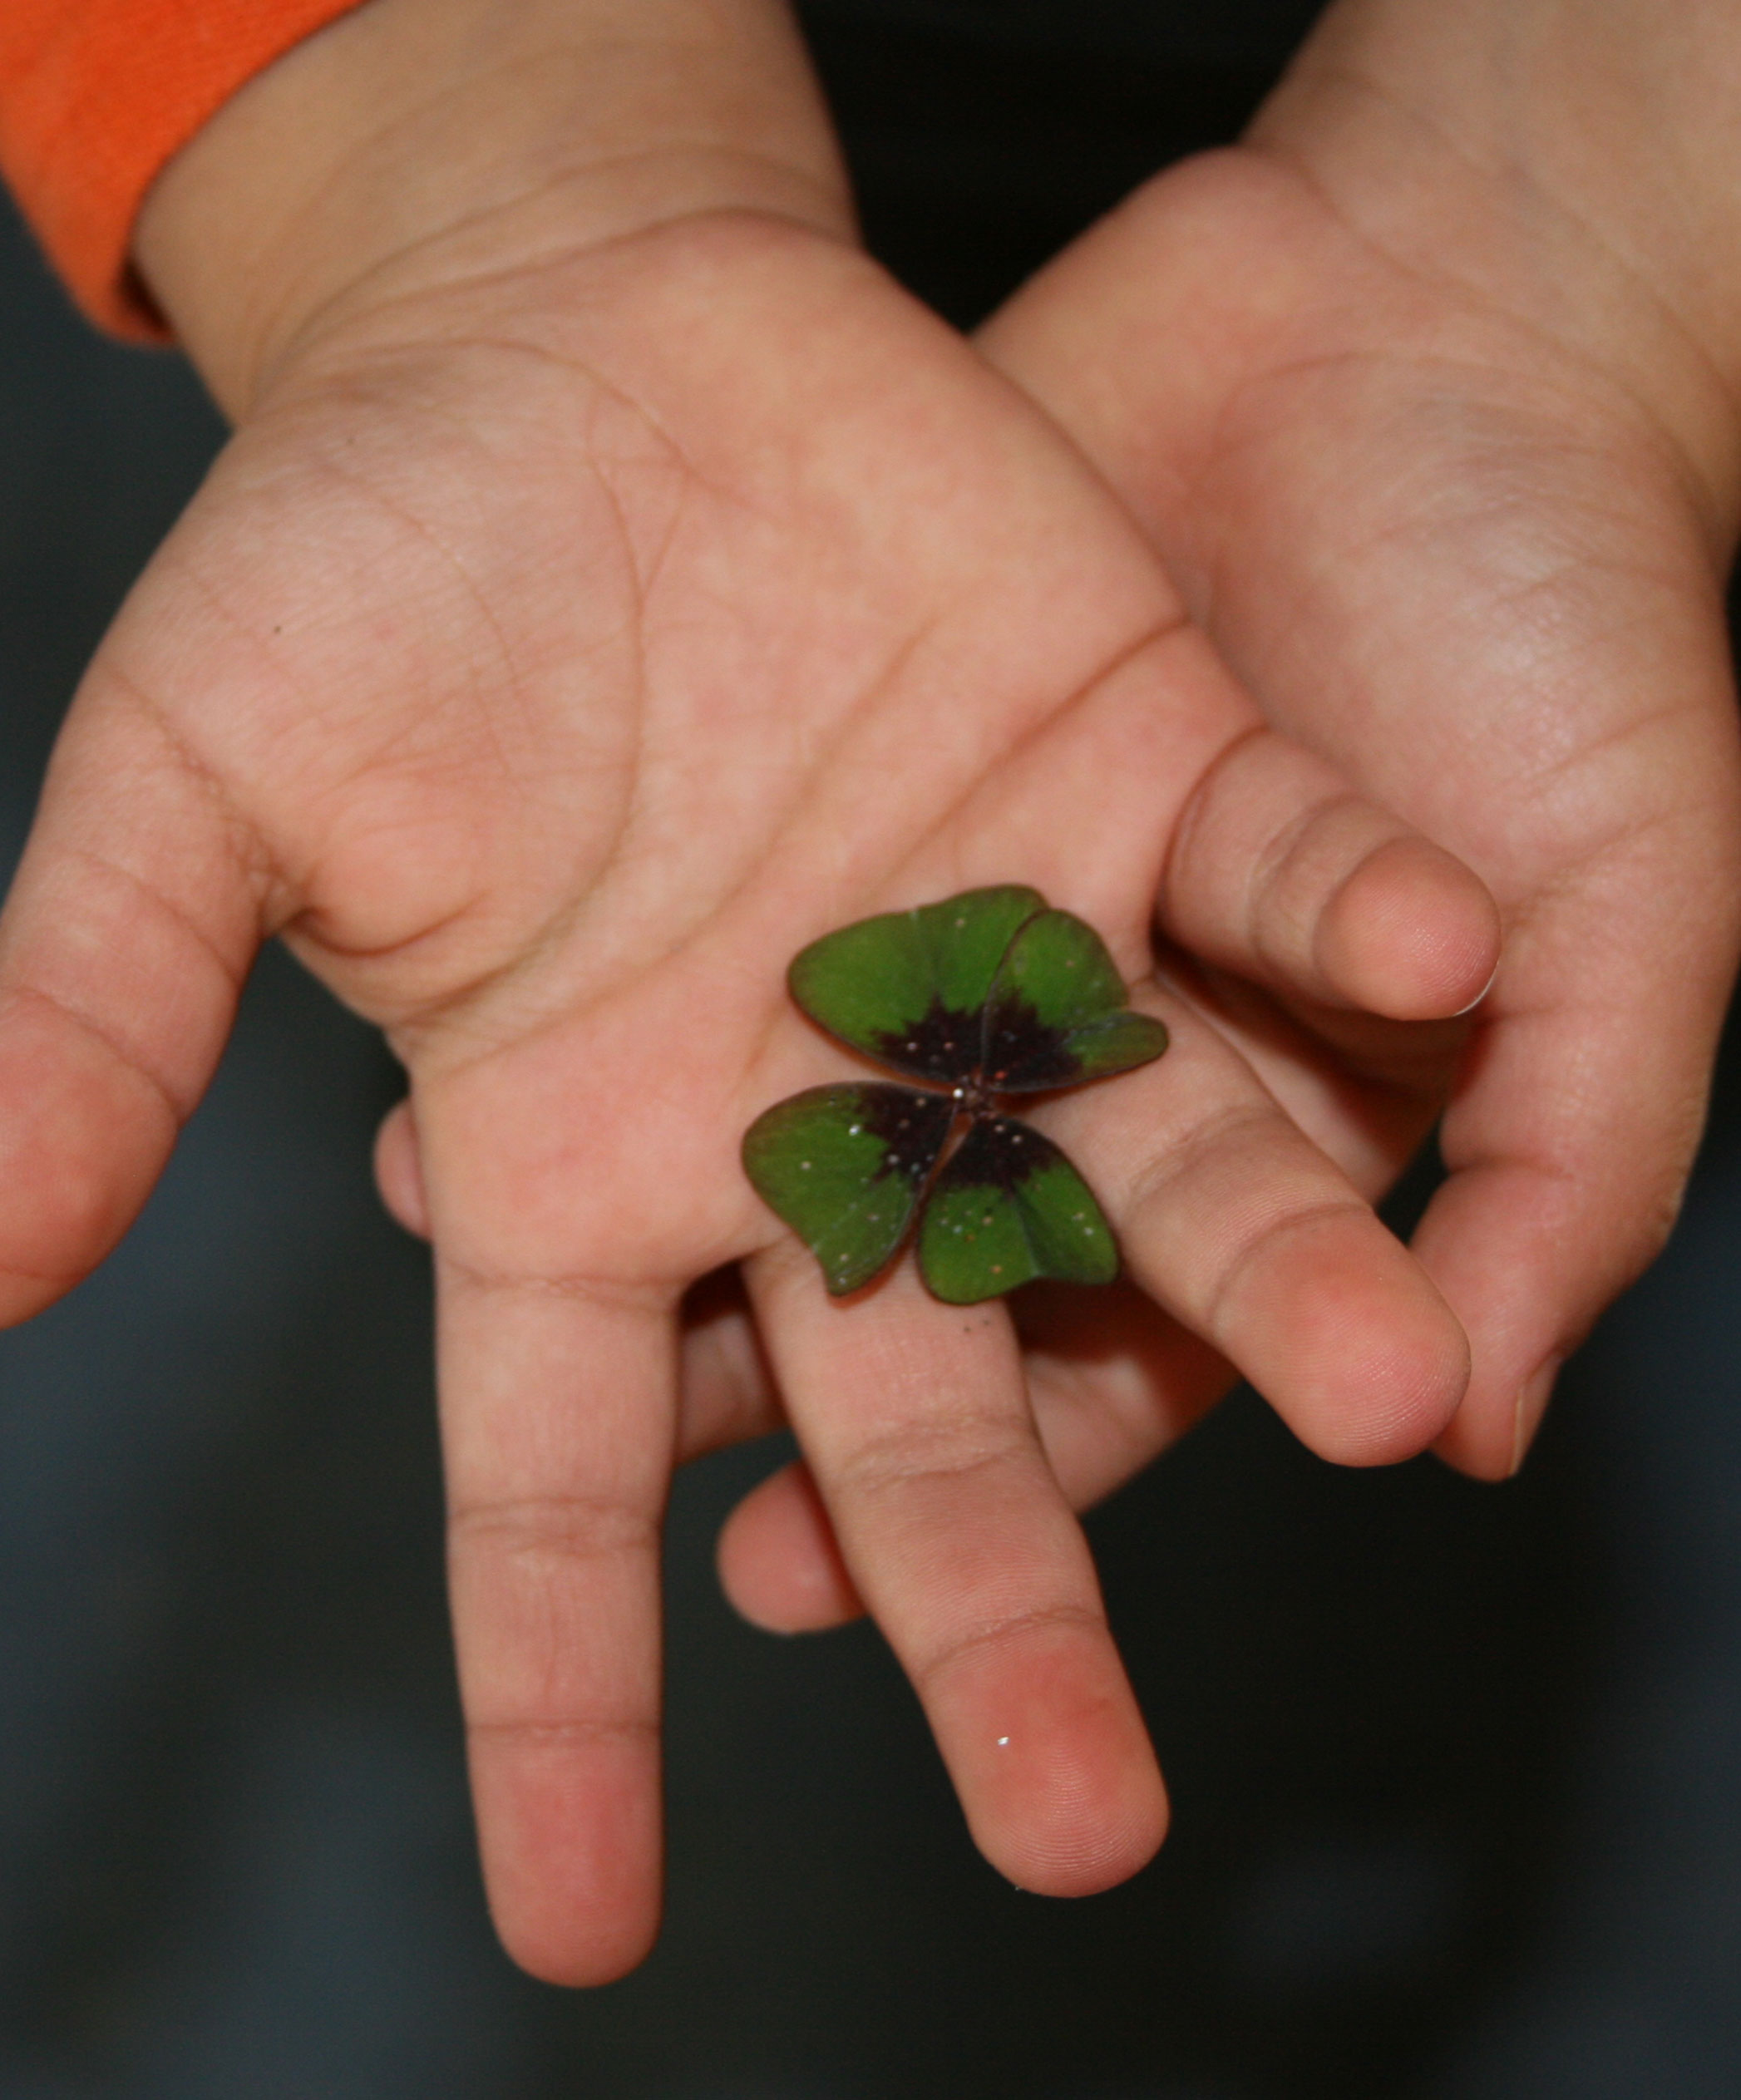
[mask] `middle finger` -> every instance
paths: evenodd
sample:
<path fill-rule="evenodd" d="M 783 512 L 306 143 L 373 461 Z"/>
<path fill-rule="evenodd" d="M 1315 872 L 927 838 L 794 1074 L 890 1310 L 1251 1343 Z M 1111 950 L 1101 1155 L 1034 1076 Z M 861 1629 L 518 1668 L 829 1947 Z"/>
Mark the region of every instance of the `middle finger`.
<path fill-rule="evenodd" d="M 928 1294 L 910 1262 L 851 1302 L 828 1299 L 808 1253 L 792 1241 L 772 1247 L 747 1264 L 750 1292 L 789 1413 L 808 1459 L 851 1578 L 915 1685 L 980 1850 L 1018 1886 L 1054 1895 L 1086 1893 L 1114 1885 L 1147 1861 L 1163 1834 L 1166 1804 L 1151 1746 L 1108 1630 L 1089 1549 L 1042 1452 L 1027 1402 L 1016 1337 L 1003 1306 L 946 1307 Z"/>

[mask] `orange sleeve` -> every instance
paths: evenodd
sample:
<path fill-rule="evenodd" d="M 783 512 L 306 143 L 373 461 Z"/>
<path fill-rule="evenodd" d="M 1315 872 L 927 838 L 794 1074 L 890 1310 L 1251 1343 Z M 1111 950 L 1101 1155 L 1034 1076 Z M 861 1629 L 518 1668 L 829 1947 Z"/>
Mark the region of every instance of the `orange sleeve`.
<path fill-rule="evenodd" d="M 167 332 L 127 266 L 133 222 L 148 188 L 162 167 L 237 89 L 297 42 L 360 2 L 357 0 L 0 0 L 0 170 L 80 307 L 103 328 L 138 338 L 162 338 Z"/>

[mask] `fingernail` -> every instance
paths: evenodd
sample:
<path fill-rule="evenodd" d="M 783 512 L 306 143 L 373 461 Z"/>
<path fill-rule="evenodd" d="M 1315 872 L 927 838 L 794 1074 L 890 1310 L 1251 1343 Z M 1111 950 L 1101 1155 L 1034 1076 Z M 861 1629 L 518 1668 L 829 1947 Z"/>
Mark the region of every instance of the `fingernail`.
<path fill-rule="evenodd" d="M 1463 1018 L 1481 1004 L 1492 988 L 1499 974 L 1499 964 L 1496 964 L 1488 979 L 1479 992 L 1461 1008 L 1449 1018 Z"/>
<path fill-rule="evenodd" d="M 1562 1358 L 1558 1354 L 1550 1355 L 1521 1388 L 1516 1406 L 1514 1441 L 1510 1473 L 1514 1477 L 1520 1470 L 1544 1417 Z"/>

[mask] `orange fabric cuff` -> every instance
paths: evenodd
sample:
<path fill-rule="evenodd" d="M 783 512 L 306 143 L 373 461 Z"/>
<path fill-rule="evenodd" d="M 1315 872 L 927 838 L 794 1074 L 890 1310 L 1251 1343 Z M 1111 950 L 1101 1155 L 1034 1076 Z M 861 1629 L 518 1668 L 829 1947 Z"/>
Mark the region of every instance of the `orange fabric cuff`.
<path fill-rule="evenodd" d="M 0 170 L 78 304 L 100 326 L 136 338 L 162 338 L 167 332 L 127 265 L 134 220 L 149 186 L 163 166 L 240 86 L 308 35 L 358 3 L 360 0 L 0 0 Z"/>

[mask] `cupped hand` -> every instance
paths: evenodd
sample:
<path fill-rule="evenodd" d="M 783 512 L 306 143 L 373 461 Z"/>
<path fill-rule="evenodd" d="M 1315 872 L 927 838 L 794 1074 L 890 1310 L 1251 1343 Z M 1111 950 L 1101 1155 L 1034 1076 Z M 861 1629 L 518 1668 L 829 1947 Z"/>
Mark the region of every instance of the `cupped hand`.
<path fill-rule="evenodd" d="M 1150 922 L 1163 867 L 1173 932 L 1317 1009 L 1372 1008 L 1428 1031 L 1481 991 L 1496 953 L 1492 904 L 1468 874 L 1272 733 L 1217 662 L 1117 506 L 1030 404 L 846 244 L 777 219 L 725 213 L 515 262 L 507 238 L 447 275 L 431 251 L 306 330 L 123 611 L 75 702 L 0 934 L 0 1096 L 8 1106 L 0 1251 L 7 1312 L 20 1318 L 76 1279 L 125 1228 L 212 1067 L 256 942 L 278 932 L 344 1000 L 385 1026 L 412 1082 L 381 1148 L 389 1200 L 435 1241 L 455 1623 L 483 1847 L 495 1915 L 510 1950 L 543 1976 L 598 1981 L 644 1952 L 658 1912 L 658 1524 L 678 1449 L 753 1425 L 767 1395 L 746 1375 L 742 1315 L 679 1316 L 696 1280 L 740 1262 L 759 1342 L 856 1585 L 914 1679 L 982 1849 L 1014 1881 L 1060 1893 L 1102 1887 L 1142 1864 L 1161 1836 L 1165 1802 L 1075 1522 L 1036 1435 L 1009 1311 L 938 1305 L 905 1269 L 841 1305 L 742 1176 L 741 1132 L 775 1098 L 854 1067 L 790 1008 L 782 972 L 800 944 L 844 921 L 989 881 L 1025 880 L 1095 924 L 1175 1045 L 1157 1065 L 1058 1105 L 1053 1122 L 1107 1205 L 1130 1274 L 1117 1318 L 1166 1308 L 1166 1363 L 1191 1393 L 1223 1357 L 1250 1374 L 1319 1450 L 1364 1462 L 1412 1451 L 1443 1430 L 1463 1388 L 1464 1341 L 1437 1292 L 1362 1200 L 1419 1128 L 1422 1093 L 1358 1090 L 1319 1046 L 1301 1049 L 1290 1102 L 1354 1170 L 1352 1179 L 1289 1117 L 1177 974 L 1152 973 Z"/>
<path fill-rule="evenodd" d="M 1368 162 L 1354 198 L 1319 175 L 1311 123 L 1294 121 L 1286 98 L 1250 148 L 1183 167 L 1139 194 L 1017 299 L 988 333 L 985 348 L 1066 424 L 1131 505 L 1271 722 L 1319 752 L 1482 873 L 1506 915 L 1505 958 L 1447 1102 L 1440 1141 L 1449 1174 L 1414 1242 L 1472 1339 L 1472 1387 L 1440 1448 L 1457 1464 L 1491 1478 L 1515 1469 L 1539 1422 L 1556 1368 L 1608 1300 L 1655 1255 L 1673 1220 L 1699 1130 L 1716 1035 L 1735 966 L 1740 794 L 1722 584 L 1734 529 L 1723 446 L 1688 442 L 1712 383 L 1685 343 L 1640 378 L 1635 343 L 1589 328 L 1576 255 L 1538 312 L 1515 252 L 1536 229 L 1494 223 L 1468 238 L 1478 268 L 1409 242 L 1409 179 Z M 1638 330 L 1669 333 L 1642 284 Z"/>
<path fill-rule="evenodd" d="M 1472 1338 L 1472 1385 L 1439 1448 L 1456 1465 L 1488 1478 L 1516 1470 L 1540 1421 L 1556 1369 L 1603 1307 L 1661 1247 L 1689 1171 L 1741 932 L 1741 785 L 1722 590 L 1733 529 L 1720 448 L 1689 454 L 1684 383 L 1672 417 L 1641 397 L 1616 348 L 1566 337 L 1407 246 L 1369 169 L 1374 227 L 1353 224 L 1280 121 L 1250 149 L 1185 167 L 1135 197 L 994 322 L 984 346 L 1070 429 L 1145 524 L 1209 631 L 1275 727 L 1310 747 L 1482 874 L 1505 915 L 1504 959 L 1446 1099 L 1439 1142 L 1448 1173 L 1413 1243 Z"/>
<path fill-rule="evenodd" d="M 1354 1102 L 1439 1106 L 1445 1181 L 1413 1243 L 1472 1339 L 1472 1383 L 1438 1448 L 1464 1471 L 1497 1479 L 1522 1463 L 1562 1359 L 1667 1235 L 1694 1151 L 1741 930 L 1741 788 L 1722 587 L 1735 530 L 1738 425 L 1717 364 L 1647 265 L 1550 183 L 1532 190 L 1520 156 L 1493 165 L 1383 89 L 1359 8 L 1343 9 L 1240 148 L 1183 165 L 1145 187 L 1028 285 L 982 333 L 980 348 L 1067 429 L 1127 505 L 1267 721 L 1477 870 L 1504 913 L 1504 959 L 1456 1058 L 1441 1030 L 1351 1017 L 1241 954 L 1190 900 L 1201 868 L 1187 838 L 1162 871 L 1162 922 L 1207 965 L 1193 993 L 1300 1123 L 1374 1194 L 1398 1161 L 1363 1143 Z M 1115 1323 L 1041 1294 L 1024 1309 L 1038 1424 L 1058 1478 L 1080 1509 L 1163 1449 L 1226 1383 L 1227 1371 L 1128 1299 Z M 742 1609 L 776 1625 L 825 1625 L 856 1606 L 811 1484 L 797 1467 L 765 1484 L 728 1527 L 723 1569 Z M 757 1383 L 742 1334 L 716 1312 L 707 1339 L 742 1392 Z M 1569 85 L 1545 75 L 1561 136 L 1577 121 Z M 1393 62 L 1421 21 L 1392 9 Z"/>

